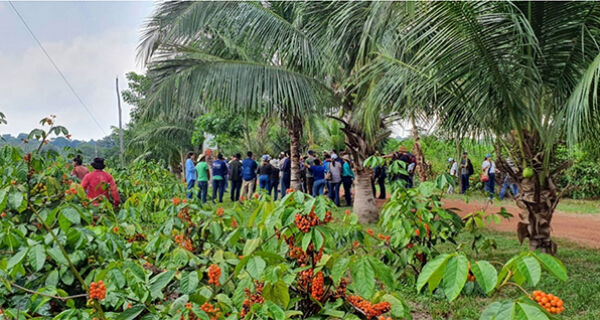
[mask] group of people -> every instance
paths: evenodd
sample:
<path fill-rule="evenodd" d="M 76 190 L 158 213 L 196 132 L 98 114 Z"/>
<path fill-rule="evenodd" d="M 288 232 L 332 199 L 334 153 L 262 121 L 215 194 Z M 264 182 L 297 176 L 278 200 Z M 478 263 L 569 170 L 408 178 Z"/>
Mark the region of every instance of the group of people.
<path fill-rule="evenodd" d="M 95 169 L 91 173 L 88 168 L 82 165 L 83 161 L 80 155 L 77 155 L 73 160 L 73 168 L 71 175 L 81 181 L 81 185 L 85 191 L 89 199 L 95 199 L 100 197 L 104 197 L 111 200 L 114 206 L 118 206 L 120 203 L 120 196 L 114 178 L 108 173 L 104 171 L 105 167 L 104 158 L 94 158 L 90 165 Z"/>
<path fill-rule="evenodd" d="M 450 175 L 460 178 L 460 182 L 461 188 L 460 193 L 463 194 L 470 188 L 470 179 L 474 172 L 474 168 L 472 163 L 468 156 L 468 152 L 464 152 L 459 164 L 452 158 L 448 159 L 450 170 Z M 486 154 L 481 166 L 481 173 L 479 178 L 484 184 L 484 188 L 487 195 L 491 200 L 495 195 L 496 173 L 497 175 L 498 170 L 491 154 Z M 518 193 L 518 187 L 511 176 L 509 174 L 505 174 L 502 186 L 501 187 L 499 196 L 501 200 L 505 198 L 509 191 L 514 198 Z M 454 188 L 450 185 L 448 192 L 453 193 Z M 510 166 L 511 164 L 509 158 L 507 161 Z"/>
<path fill-rule="evenodd" d="M 197 184 L 198 190 L 197 196 L 203 203 L 207 202 L 208 194 L 208 183 L 212 180 L 212 201 L 223 202 L 223 196 L 229 180 L 231 201 L 247 199 L 253 196 L 258 185 L 258 192 L 270 194 L 276 201 L 279 196 L 283 197 L 291 184 L 292 163 L 288 153 L 280 152 L 278 159 L 266 154 L 261 157 L 259 163 L 255 160 L 252 152 L 248 151 L 244 160 L 239 153 L 226 160 L 222 154 L 218 154 L 216 159 L 212 160 L 204 153 L 195 158 L 194 152 L 189 152 L 185 165 L 185 176 L 188 192 L 188 198 L 193 198 L 192 190 Z M 326 193 L 339 207 L 340 203 L 340 189 L 343 185 L 346 205 L 350 206 L 352 202 L 351 188 L 355 178 L 352 162 L 348 154 L 339 157 L 335 149 L 330 152 L 323 152 L 321 160 L 314 151 L 310 150 L 301 158 L 298 170 L 301 174 L 301 191 L 316 196 Z"/>

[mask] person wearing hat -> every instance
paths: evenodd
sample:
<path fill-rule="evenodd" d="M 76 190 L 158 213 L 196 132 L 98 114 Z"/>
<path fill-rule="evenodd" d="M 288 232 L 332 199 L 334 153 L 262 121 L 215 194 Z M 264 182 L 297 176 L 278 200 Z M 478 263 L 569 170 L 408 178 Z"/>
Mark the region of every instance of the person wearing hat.
<path fill-rule="evenodd" d="M 227 164 L 224 160 L 223 154 L 219 153 L 216 160 L 212 162 L 212 186 L 213 188 L 212 197 L 213 204 L 218 192 L 218 199 L 221 204 L 223 201 L 223 195 L 225 190 L 226 184 L 227 175 L 228 171 Z"/>
<path fill-rule="evenodd" d="M 494 162 L 492 159 L 492 155 L 488 153 L 485 158 L 482 164 L 482 176 L 487 175 L 488 179 L 485 183 L 485 191 L 488 193 L 490 201 L 494 197 L 495 181 L 495 175 L 496 167 Z"/>
<path fill-rule="evenodd" d="M 453 177 L 454 180 L 455 181 L 454 177 L 458 177 L 458 165 L 456 161 L 452 158 L 449 158 L 448 161 L 450 168 L 449 174 Z M 448 193 L 451 194 L 454 192 L 454 187 L 451 183 L 448 188 Z"/>
<path fill-rule="evenodd" d="M 262 156 L 262 159 L 261 164 L 258 169 L 259 192 L 265 193 L 268 192 L 269 188 L 270 180 L 272 172 L 272 167 L 270 163 L 269 162 L 270 157 L 266 154 Z"/>
<path fill-rule="evenodd" d="M 106 167 L 105 166 L 103 158 L 96 158 L 95 157 L 91 165 L 95 170 L 84 177 L 81 183 L 81 185 L 86 192 L 89 199 L 94 199 L 104 197 L 110 200 L 109 193 L 112 197 L 112 202 L 115 207 L 120 204 L 120 199 L 119 192 L 113 177 L 108 173 L 102 170 Z M 97 205 L 97 201 L 93 202 Z"/>
<path fill-rule="evenodd" d="M 197 179 L 199 191 L 197 196 L 203 203 L 207 203 L 208 183 L 210 176 L 210 170 L 208 165 L 206 161 L 206 156 L 207 155 L 203 154 L 198 157 L 198 162 L 195 167 L 197 174 Z"/>
<path fill-rule="evenodd" d="M 352 206 L 352 198 L 351 189 L 355 176 L 352 170 L 352 163 L 350 159 L 349 155 L 344 155 L 342 158 L 344 162 L 342 168 L 342 182 L 344 189 L 344 195 L 346 203 L 346 206 Z"/>
<path fill-rule="evenodd" d="M 82 180 L 89 172 L 88 168 L 82 165 L 82 160 L 81 155 L 77 155 L 73 160 L 73 169 L 71 173 L 71 175 L 76 177 L 80 180 Z"/>

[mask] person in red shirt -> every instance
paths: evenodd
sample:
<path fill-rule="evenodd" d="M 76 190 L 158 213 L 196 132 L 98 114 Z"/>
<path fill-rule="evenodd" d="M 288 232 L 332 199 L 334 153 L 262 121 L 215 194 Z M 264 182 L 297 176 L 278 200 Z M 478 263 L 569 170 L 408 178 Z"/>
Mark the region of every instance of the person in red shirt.
<path fill-rule="evenodd" d="M 84 166 L 82 166 L 82 160 L 81 155 L 77 155 L 73 160 L 73 165 L 74 167 L 71 173 L 71 175 L 76 177 L 80 180 L 84 180 L 83 179 L 89 172 L 88 168 Z"/>
<path fill-rule="evenodd" d="M 91 164 L 91 165 L 95 170 L 84 177 L 81 183 L 82 187 L 86 191 L 88 198 L 93 199 L 101 195 L 109 199 L 109 189 L 114 206 L 118 206 L 120 202 L 120 198 L 116 184 L 112 176 L 108 173 L 103 171 L 105 167 L 104 160 L 103 158 L 95 158 Z"/>

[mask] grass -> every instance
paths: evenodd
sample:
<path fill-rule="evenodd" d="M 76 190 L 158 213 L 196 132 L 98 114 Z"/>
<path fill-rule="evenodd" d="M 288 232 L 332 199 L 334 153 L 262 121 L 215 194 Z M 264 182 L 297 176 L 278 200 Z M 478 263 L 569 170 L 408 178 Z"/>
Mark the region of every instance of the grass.
<path fill-rule="evenodd" d="M 535 288 L 524 286 L 528 291 L 540 290 L 559 296 L 565 302 L 566 310 L 559 318 L 574 320 L 591 320 L 600 319 L 600 251 L 586 248 L 565 240 L 557 239 L 559 248 L 557 256 L 565 265 L 569 274 L 568 280 L 564 283 L 550 276 L 544 272 L 541 281 Z M 440 297 L 426 293 L 417 294 L 414 285 L 414 280 L 400 279 L 397 290 L 408 302 L 413 312 L 413 319 L 448 319 L 463 320 L 478 319 L 484 308 L 494 301 L 518 297 L 523 294 L 515 288 L 506 288 L 495 296 L 490 297 L 474 294 L 461 294 L 457 300 L 449 302 Z M 486 235 L 496 240 L 498 248 L 478 255 L 475 259 L 480 260 L 506 261 L 523 250 L 527 250 L 527 245 L 520 245 L 514 234 L 488 231 Z M 226 194 L 223 205 L 218 203 L 211 206 L 217 207 L 230 208 L 235 205 Z M 346 209 L 342 207 L 334 210 L 334 217 L 341 217 Z M 469 236 L 463 233 L 458 237 L 458 242 L 469 242 Z M 446 245 L 439 248 L 447 252 L 454 250 L 452 246 Z M 465 253 L 474 258 L 474 253 L 467 249 Z M 574 205 L 569 201 L 565 201 L 565 206 Z M 462 197 L 454 194 L 449 197 Z M 579 204 L 579 212 L 583 206 Z M 372 224 L 373 229 L 378 228 Z"/>

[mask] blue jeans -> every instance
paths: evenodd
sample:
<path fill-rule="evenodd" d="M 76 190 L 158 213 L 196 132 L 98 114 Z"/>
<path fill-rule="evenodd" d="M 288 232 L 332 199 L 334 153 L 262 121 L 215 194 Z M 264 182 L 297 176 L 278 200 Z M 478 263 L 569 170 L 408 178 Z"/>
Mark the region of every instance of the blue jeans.
<path fill-rule="evenodd" d="M 274 179 L 271 179 L 269 183 L 269 196 L 271 196 L 273 191 L 274 191 L 273 196 L 276 201 L 278 197 L 278 191 L 279 179 L 277 178 Z"/>
<path fill-rule="evenodd" d="M 191 190 L 195 185 L 196 181 L 197 180 L 191 180 L 187 182 L 187 190 Z M 191 199 L 193 195 L 191 191 L 189 191 L 187 194 L 187 198 Z"/>
<path fill-rule="evenodd" d="M 291 186 L 289 186 L 290 182 L 290 176 L 287 176 L 284 174 L 281 179 L 281 184 L 280 182 L 281 190 L 281 198 L 285 197 L 287 189 Z"/>
<path fill-rule="evenodd" d="M 335 183 L 331 182 L 328 184 L 329 192 L 329 198 L 333 201 L 334 201 L 337 206 L 341 205 L 340 204 L 340 200 L 339 195 L 341 182 L 337 182 Z"/>
<path fill-rule="evenodd" d="M 489 173 L 488 175 L 489 179 L 486 183 L 485 188 L 486 192 L 489 194 L 489 198 L 493 198 L 494 194 L 495 184 L 495 173 Z"/>
<path fill-rule="evenodd" d="M 461 177 L 461 183 L 462 185 L 461 194 L 463 194 L 468 190 L 470 186 L 469 185 L 469 175 L 467 174 L 462 174 Z"/>
<path fill-rule="evenodd" d="M 232 202 L 239 200 L 241 187 L 242 186 L 242 182 L 241 180 L 237 181 L 232 180 L 231 183 L 231 190 L 230 197 Z"/>
<path fill-rule="evenodd" d="M 267 175 L 260 175 L 258 180 L 259 182 L 259 191 L 265 193 L 268 191 L 270 182 L 270 177 Z"/>
<path fill-rule="evenodd" d="M 208 181 L 198 181 L 199 192 L 198 193 L 198 199 L 201 199 L 202 203 L 206 203 L 207 201 L 208 185 Z"/>
<path fill-rule="evenodd" d="M 508 190 L 510 190 L 513 196 L 516 196 L 518 193 L 518 185 L 514 183 L 503 183 L 499 196 L 502 201 L 505 197 Z"/>
<path fill-rule="evenodd" d="M 323 194 L 323 191 L 326 184 L 326 180 L 324 179 L 318 179 L 320 180 L 315 180 L 313 186 L 313 196 L 315 197 Z"/>
<path fill-rule="evenodd" d="M 223 196 L 225 189 L 226 184 L 226 180 L 214 180 L 213 178 L 212 184 L 213 190 L 212 194 L 212 198 L 213 202 L 215 201 L 217 193 L 218 191 L 219 201 L 219 202 L 223 203 Z"/>

